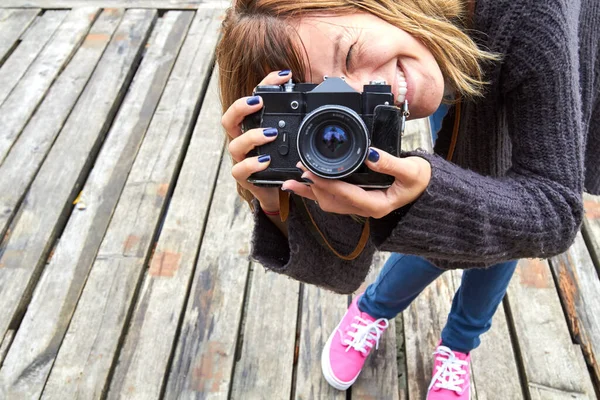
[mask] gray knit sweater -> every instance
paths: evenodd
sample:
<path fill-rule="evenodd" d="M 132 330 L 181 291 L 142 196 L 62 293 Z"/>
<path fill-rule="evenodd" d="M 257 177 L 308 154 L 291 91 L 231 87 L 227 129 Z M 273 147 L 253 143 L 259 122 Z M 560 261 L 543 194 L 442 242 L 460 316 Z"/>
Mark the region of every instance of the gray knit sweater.
<path fill-rule="evenodd" d="M 481 268 L 503 261 L 522 258 L 545 258 L 566 251 L 580 228 L 583 213 L 582 191 L 600 194 L 600 0 L 478 0 L 474 20 L 474 38 L 480 46 L 505 55 L 503 61 L 486 67 L 486 77 L 491 83 L 483 100 L 464 104 L 457 146 L 451 162 L 445 160 L 446 145 L 452 129 L 452 111 L 445 121 L 433 155 L 418 151 L 405 154 L 422 156 L 432 164 L 432 177 L 426 191 L 413 203 L 378 220 L 371 219 L 371 237 L 363 253 L 354 261 L 343 261 L 317 243 L 292 201 L 289 220 L 289 238 L 285 238 L 256 206 L 251 257 L 273 271 L 341 293 L 348 293 L 357 289 L 369 271 L 373 254 L 376 249 L 423 256 L 442 268 Z M 311 202 L 309 208 L 319 227 L 338 251 L 350 254 L 358 240 L 362 227 L 348 216 L 326 214 Z"/>

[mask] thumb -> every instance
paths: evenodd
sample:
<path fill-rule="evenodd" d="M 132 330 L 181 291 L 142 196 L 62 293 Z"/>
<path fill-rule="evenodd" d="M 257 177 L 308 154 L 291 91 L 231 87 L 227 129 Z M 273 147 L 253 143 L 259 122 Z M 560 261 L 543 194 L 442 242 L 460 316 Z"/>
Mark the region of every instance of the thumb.
<path fill-rule="evenodd" d="M 367 159 L 365 162 L 368 168 L 376 172 L 393 176 L 404 185 L 411 185 L 423 178 L 423 174 L 430 172 L 430 166 L 427 172 L 424 164 L 429 165 L 428 161 L 420 157 L 412 157 L 402 158 L 396 157 L 382 150 L 375 148 L 370 148 Z"/>

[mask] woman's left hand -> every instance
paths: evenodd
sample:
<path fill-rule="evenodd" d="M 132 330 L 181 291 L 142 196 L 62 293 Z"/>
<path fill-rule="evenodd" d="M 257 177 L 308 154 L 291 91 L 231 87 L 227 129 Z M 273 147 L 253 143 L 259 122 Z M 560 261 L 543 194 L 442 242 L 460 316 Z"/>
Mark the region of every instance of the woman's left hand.
<path fill-rule="evenodd" d="M 299 195 L 316 201 L 323 211 L 340 214 L 352 214 L 366 217 L 381 218 L 393 211 L 416 200 L 425 190 L 429 183 L 431 176 L 431 167 L 428 161 L 423 158 L 416 156 L 401 158 L 395 157 L 379 149 L 371 148 L 365 164 L 373 171 L 390 175 L 395 177 L 395 181 L 389 188 L 381 190 L 365 190 L 361 187 L 338 180 L 323 179 L 310 172 L 300 162 L 296 165 L 304 171 L 302 176 L 310 185 L 306 185 L 294 180 L 285 181 L 281 189 L 288 189 Z"/>

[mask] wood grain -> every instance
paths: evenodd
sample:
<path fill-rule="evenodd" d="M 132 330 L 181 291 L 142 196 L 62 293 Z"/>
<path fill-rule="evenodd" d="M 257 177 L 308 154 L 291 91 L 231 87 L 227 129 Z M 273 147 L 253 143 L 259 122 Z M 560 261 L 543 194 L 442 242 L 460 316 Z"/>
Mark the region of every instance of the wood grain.
<path fill-rule="evenodd" d="M 224 8 L 229 6 L 230 0 L 3 0 L 0 4 L 0 9 L 4 7 L 8 7 L 29 8 L 33 7 L 50 8 L 70 8 L 84 6 L 91 6 L 117 8 L 149 8 L 154 9 L 158 8 L 165 9 L 191 9 L 214 8 Z"/>
<path fill-rule="evenodd" d="M 19 319 L 28 301 L 52 246 L 72 208 L 72 203 L 96 156 L 108 127 L 106 121 L 111 120 L 119 105 L 132 76 L 134 64 L 139 57 L 156 12 L 131 10 L 119 28 L 118 37 L 112 41 L 99 64 L 89 85 L 75 107 L 41 168 L 12 224 L 7 240 L 2 245 L 0 253 L 0 297 L 3 301 L 3 306 L 0 310 L 0 335 L 4 334 L 14 317 Z"/>
<path fill-rule="evenodd" d="M 36 8 L 28 10 L 18 9 L 8 9 L 4 10 L 0 9 L 0 67 L 17 44 L 21 36 L 35 20 L 37 16 L 42 10 Z M 3 2 L 0 7 L 9 7 L 9 5 Z"/>
<path fill-rule="evenodd" d="M 329 336 L 335 329 L 347 310 L 349 297 L 345 295 L 341 295 L 310 285 L 304 284 L 303 288 L 300 333 L 297 351 L 298 355 L 296 368 L 295 399 L 309 400 L 320 399 L 345 400 L 346 396 L 345 392 L 336 389 L 329 385 L 322 375 L 321 362 L 321 356 L 323 348 Z"/>
<path fill-rule="evenodd" d="M 9 224 L 25 194 L 31 184 L 55 139 L 70 114 L 73 107 L 83 91 L 122 17 L 123 12 L 108 12 L 104 11 L 100 16 L 91 29 L 86 39 L 64 71 L 60 75 L 50 89 L 44 100 L 30 120 L 5 160 L 0 166 L 0 225 L 0 237 L 4 236 Z M 93 45 L 88 44 L 93 41 Z"/>
<path fill-rule="evenodd" d="M 0 107 L 0 163 L 2 163 L 17 138 L 51 85 L 74 54 L 88 32 L 99 11 L 97 8 L 81 8 L 71 11 L 48 44 L 42 51 L 4 102 Z"/>
<path fill-rule="evenodd" d="M 566 315 L 566 319 L 576 343 L 580 344 L 584 355 L 596 378 L 597 382 L 600 382 L 600 281 L 582 236 L 578 234 L 574 243 L 568 251 L 550 260 L 550 264 L 553 270 Z"/>
<path fill-rule="evenodd" d="M 508 296 L 508 306 L 513 322 L 527 382 L 527 389 L 532 398 L 546 399 L 547 394 L 552 393 L 557 398 L 594 398 L 595 394 L 580 347 L 572 343 L 571 338 L 552 276 L 547 262 L 539 260 L 521 260 L 509 287 Z"/>
<path fill-rule="evenodd" d="M 57 353 L 99 247 L 138 149 L 157 105 L 192 17 L 193 13 L 170 12 L 164 18 L 154 37 L 112 127 L 75 208 L 50 261 L 45 269 L 0 373 L 0 387 L 5 388 L 7 395 L 17 398 L 39 398 Z"/>
<path fill-rule="evenodd" d="M 169 362 L 177 341 L 177 332 L 185 310 L 184 306 L 194 272 L 196 258 L 211 201 L 224 144 L 224 138 L 220 124 L 220 104 L 217 92 L 217 81 L 215 72 L 206 94 L 201 113 L 195 128 L 165 221 L 136 305 L 128 332 L 111 385 L 108 398 L 147 399 L 158 399 L 168 376 Z M 210 259 L 218 264 L 222 252 L 231 251 L 229 245 L 233 232 L 220 229 L 214 218 L 232 217 L 230 207 L 225 208 L 227 196 L 223 191 L 225 187 L 218 187 L 211 212 L 214 216 L 207 228 L 198 264 L 206 263 L 208 254 L 218 249 L 217 257 Z M 231 284 L 232 293 L 227 294 L 233 308 L 230 312 L 240 312 L 245 277 L 244 268 L 241 268 L 242 274 L 236 278 L 233 267 L 225 266 L 224 270 L 232 275 L 222 278 L 228 288 Z M 210 297 L 209 293 L 192 292 L 191 303 L 198 305 L 194 298 L 199 295 Z M 183 372 L 178 378 L 191 378 L 192 370 Z M 233 337 L 231 351 L 232 356 L 235 348 L 235 330 L 231 331 Z M 217 370 L 211 371 L 216 376 L 223 371 Z M 239 305 L 235 307 L 235 298 L 239 299 Z M 227 335 L 227 328 L 224 327 L 222 334 Z M 221 344 L 226 340 L 224 335 L 221 339 Z M 206 364 L 201 369 L 206 373 Z M 219 316 L 230 310 L 223 310 Z"/>
<path fill-rule="evenodd" d="M 23 35 L 22 41 L 0 69 L 0 105 L 2 104 L 36 58 L 48 42 L 52 37 L 55 31 L 68 14 L 68 11 L 49 11 L 37 19 Z"/>
<path fill-rule="evenodd" d="M 231 398 L 243 400 L 248 399 L 288 399 L 291 394 L 298 306 L 300 285 L 286 276 L 267 271 L 261 265 L 255 265 L 252 276 L 243 336 L 243 344 L 239 360 L 236 365 L 231 391 Z"/>
<path fill-rule="evenodd" d="M 227 399 L 233 377 L 232 373 L 235 362 L 236 348 L 242 315 L 245 289 L 247 284 L 249 266 L 248 255 L 250 251 L 248 234 L 252 226 L 252 217 L 246 204 L 240 200 L 235 188 L 235 182 L 231 177 L 231 162 L 226 155 L 220 163 L 219 175 L 204 235 L 198 256 L 180 333 L 178 337 L 164 397 L 168 399 L 195 399 L 200 398 Z M 182 265 L 175 276 L 190 274 Z M 206 113 L 204 121 L 220 116 L 220 111 L 210 116 Z M 211 101 L 209 110 L 218 108 L 217 104 Z M 190 167 L 202 160 L 188 161 Z M 198 144 L 210 138 L 198 138 Z M 193 181 L 188 181 L 185 186 L 195 185 Z M 207 132 L 198 125 L 198 132 Z"/>
<path fill-rule="evenodd" d="M 105 395 L 108 388 L 108 379 L 117 359 L 119 350 L 145 266 L 150 256 L 153 241 L 158 229 L 183 155 L 182 151 L 191 134 L 194 113 L 198 108 L 210 74 L 217 32 L 215 20 L 218 15 L 213 15 L 211 10 L 196 15 L 132 168 L 89 276 L 68 330 L 45 388 L 42 398 L 62 399 L 75 397 L 94 398 Z"/>

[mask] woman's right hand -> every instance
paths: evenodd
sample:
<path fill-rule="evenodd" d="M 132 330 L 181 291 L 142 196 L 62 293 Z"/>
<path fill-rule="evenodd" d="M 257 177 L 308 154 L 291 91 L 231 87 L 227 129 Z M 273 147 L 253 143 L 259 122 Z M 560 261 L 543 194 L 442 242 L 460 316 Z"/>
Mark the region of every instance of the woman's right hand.
<path fill-rule="evenodd" d="M 277 127 L 267 127 L 252 129 L 242 133 L 241 125 L 245 117 L 261 109 L 263 102 L 259 96 L 241 98 L 235 101 L 223 115 L 221 122 L 231 140 L 228 149 L 235 164 L 232 168 L 232 175 L 240 186 L 250 191 L 259 202 L 262 209 L 269 212 L 279 211 L 279 189 L 272 187 L 258 187 L 247 181 L 251 174 L 266 169 L 270 163 L 270 155 L 263 155 L 259 157 L 248 157 L 247 154 L 256 147 L 275 140 L 278 134 Z M 258 85 L 281 85 L 288 81 L 292 75 L 290 71 L 273 71 L 261 81 Z"/>

